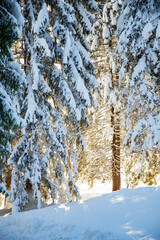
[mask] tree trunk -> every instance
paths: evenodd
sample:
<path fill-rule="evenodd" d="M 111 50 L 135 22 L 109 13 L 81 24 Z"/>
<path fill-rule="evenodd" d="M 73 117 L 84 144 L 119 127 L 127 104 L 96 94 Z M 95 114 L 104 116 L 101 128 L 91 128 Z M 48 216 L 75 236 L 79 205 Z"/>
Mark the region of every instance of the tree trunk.
<path fill-rule="evenodd" d="M 93 188 L 93 177 L 91 180 L 91 184 L 90 188 Z"/>
<path fill-rule="evenodd" d="M 121 186 L 121 182 L 120 167 L 120 125 L 119 112 L 115 112 L 113 105 L 111 108 L 111 114 L 112 112 L 111 119 L 111 125 L 113 129 L 112 149 L 112 180 L 113 184 L 112 187 L 112 191 L 120 190 Z"/>
<path fill-rule="evenodd" d="M 71 170 L 71 154 L 69 141 L 67 140 L 66 142 L 68 155 L 68 165 Z"/>

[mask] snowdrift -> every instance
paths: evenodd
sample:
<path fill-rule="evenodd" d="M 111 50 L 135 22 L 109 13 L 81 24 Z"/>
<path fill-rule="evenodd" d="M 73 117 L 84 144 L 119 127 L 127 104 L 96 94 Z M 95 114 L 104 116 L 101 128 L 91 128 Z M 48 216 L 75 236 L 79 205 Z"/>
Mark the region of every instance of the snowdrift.
<path fill-rule="evenodd" d="M 156 240 L 160 239 L 160 187 L 142 187 L 144 188 L 130 189 L 123 189 L 119 191 L 111 193 L 82 202 L 49 206 L 42 209 L 32 210 L 27 212 L 17 213 L 10 216 L 0 218 L 0 239 L 3 240 L 69 240 L 140 240 Z"/>

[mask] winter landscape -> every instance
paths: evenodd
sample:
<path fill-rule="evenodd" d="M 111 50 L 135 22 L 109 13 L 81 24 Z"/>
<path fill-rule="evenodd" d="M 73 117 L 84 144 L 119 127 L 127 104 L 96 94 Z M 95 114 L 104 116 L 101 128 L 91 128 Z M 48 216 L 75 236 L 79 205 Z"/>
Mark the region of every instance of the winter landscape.
<path fill-rule="evenodd" d="M 96 194 L 101 195 L 105 188 L 109 190 L 107 185 L 103 184 L 97 183 L 95 188 L 89 190 L 87 185 L 82 184 L 81 189 L 84 199 L 87 192 L 87 197 L 92 197 L 91 199 L 83 201 L 82 200 L 78 203 L 71 203 L 58 205 L 54 205 L 40 209 L 32 210 L 26 212 L 14 214 L 13 215 L 0 218 L 0 225 L 1 239 L 30 240 L 44 239 L 48 240 L 52 239 L 57 240 L 63 239 L 68 240 L 124 240 L 156 240 L 160 239 L 160 227 L 159 223 L 160 217 L 159 203 L 160 193 L 160 187 L 145 187 L 137 188 L 133 190 L 129 189 L 124 189 L 111 193 L 106 193 L 101 196 L 95 197 Z"/>
<path fill-rule="evenodd" d="M 154 0 L 48 0 L 0 0 L 0 240 L 7 240 L 110 240 L 160 240 L 160 83 L 160 0 Z"/>

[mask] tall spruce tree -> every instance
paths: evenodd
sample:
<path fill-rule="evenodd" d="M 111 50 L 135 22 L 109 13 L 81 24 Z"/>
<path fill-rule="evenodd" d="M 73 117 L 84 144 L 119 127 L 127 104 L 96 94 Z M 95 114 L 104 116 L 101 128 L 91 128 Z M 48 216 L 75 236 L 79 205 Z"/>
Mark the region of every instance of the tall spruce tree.
<path fill-rule="evenodd" d="M 131 102 L 133 96 L 128 96 L 131 92 L 127 77 L 131 77 L 130 73 L 132 66 L 134 69 L 134 63 L 135 61 L 132 56 L 132 51 L 125 49 L 125 44 L 131 45 L 128 39 L 126 44 L 125 33 L 123 31 L 123 37 L 119 41 L 120 52 L 122 49 L 123 52 L 114 53 L 119 36 L 115 36 L 115 32 L 117 27 L 117 19 L 123 19 L 124 15 L 128 12 L 127 7 L 120 15 L 120 11 L 123 1 L 119 0 L 114 0 L 112 1 L 107 1 L 104 7 L 103 14 L 103 36 L 105 45 L 102 45 L 101 40 L 97 35 L 101 36 L 100 32 L 101 20 L 96 22 L 94 32 L 96 36 L 90 36 L 90 40 L 92 41 L 93 57 L 96 64 L 97 77 L 103 87 L 100 95 L 104 95 L 106 105 L 111 108 L 111 117 L 112 133 L 106 126 L 106 131 L 110 132 L 113 137 L 111 145 L 112 150 L 113 176 L 113 182 L 115 182 L 115 188 L 113 185 L 113 190 L 117 188 L 116 179 L 119 181 L 120 173 L 119 164 L 120 155 L 122 160 L 121 163 L 123 169 L 122 170 L 130 186 L 135 186 L 139 181 L 143 181 L 146 184 L 156 183 L 155 176 L 159 170 L 159 157 L 158 146 L 150 147 L 145 146 L 146 149 L 142 148 L 144 137 L 141 130 L 138 136 L 134 135 L 136 142 L 133 141 L 135 149 L 131 148 L 132 153 L 127 154 L 127 146 L 120 146 L 120 136 L 124 143 L 131 147 L 130 134 L 125 139 L 126 130 L 129 126 L 131 130 L 131 134 L 133 134 L 133 129 L 135 125 L 139 120 L 139 115 L 131 108 L 130 110 L 129 97 Z M 96 170 L 98 164 L 95 159 L 99 158 L 103 159 L 103 152 L 100 157 L 100 152 L 97 150 L 93 157 L 89 155 L 90 149 L 96 150 L 96 146 L 101 145 L 102 136 L 99 141 L 100 132 L 103 132 L 99 126 L 98 130 L 95 125 L 94 130 L 89 131 L 86 138 L 89 139 L 89 144 L 87 149 L 86 160 L 82 157 L 80 164 L 80 169 L 81 177 L 86 171 L 87 173 L 86 179 L 93 179 L 97 177 L 101 179 Z M 155 93 L 152 88 L 148 89 L 152 92 L 151 99 L 153 96 L 154 107 L 153 111 L 158 117 L 158 82 L 156 79 L 155 86 Z M 140 109 L 137 111 L 146 115 L 148 110 L 147 106 L 143 108 L 136 102 L 135 106 Z M 159 124 L 157 120 L 155 122 L 156 128 L 152 130 L 153 125 L 149 127 L 152 132 L 157 132 L 156 138 L 158 138 L 159 133 Z M 127 25 L 128 18 L 124 24 L 119 20 L 119 27 L 124 29 L 129 28 L 129 24 Z M 153 9 L 155 3 L 148 3 L 147 7 Z M 158 25 L 155 33 L 151 37 L 152 40 L 158 34 Z M 137 42 L 136 34 L 132 34 L 132 41 Z M 131 61 L 127 60 L 123 61 L 125 57 L 124 52 L 127 51 L 127 56 Z M 100 59 L 99 57 L 103 58 L 102 51 L 106 53 L 106 59 L 104 60 Z M 108 167 L 100 160 L 102 164 L 106 169 L 107 175 L 109 172 Z M 136 14 L 139 5 L 133 4 L 136 10 L 135 10 L 134 14 Z M 135 26 L 134 17 L 133 20 L 133 26 L 130 26 L 130 38 L 131 36 L 131 28 Z M 143 5 L 143 12 L 147 18 L 147 13 Z M 143 100 L 137 97 L 137 101 L 141 101 L 141 104 L 144 105 Z M 159 16 L 155 14 L 155 18 L 158 24 Z M 133 86 L 134 95 L 138 93 L 137 88 L 135 92 L 134 85 Z M 124 68 L 123 64 L 128 64 L 128 68 Z M 98 39 L 100 43 L 100 45 L 97 50 Z M 110 156 L 107 152 L 108 147 L 106 150 L 106 156 Z M 132 48 L 134 48 L 136 44 L 132 43 Z M 157 60 L 159 57 L 158 53 L 156 50 Z M 103 5 L 103 0 L 98 2 Z M 128 4 L 128 2 L 124 0 L 124 4 Z M 118 61 L 118 69 L 115 68 Z M 149 15 L 148 19 L 153 20 Z M 153 71 L 153 65 L 152 67 L 148 65 Z M 92 136 L 96 136 L 93 141 Z M 96 26 L 98 26 L 98 31 L 96 30 Z M 119 131 L 121 125 L 121 134 Z M 142 13 L 139 18 L 143 17 Z M 144 35 L 147 28 L 143 32 Z M 99 122 L 97 118 L 95 122 Z M 150 152 L 151 148 L 154 152 Z M 122 32 L 120 32 L 120 39 Z M 131 63 L 133 60 L 133 67 Z"/>
<path fill-rule="evenodd" d="M 21 34 L 21 30 L 24 23 L 23 17 L 21 13 L 20 8 L 16 0 L 8 0 L 4 1 L 0 1 L 0 182 L 6 183 L 7 174 L 8 170 L 6 161 L 7 157 L 6 156 L 11 153 L 12 149 L 11 142 L 16 136 L 16 132 L 22 125 L 23 121 L 19 115 L 18 106 L 19 106 L 18 99 L 18 91 L 21 91 L 23 83 L 25 82 L 25 78 L 24 73 L 21 69 L 20 65 L 16 62 L 14 62 L 14 57 L 11 48 L 13 44 L 16 40 L 20 38 Z M 7 194 L 6 188 L 1 186 L 0 188 L 0 192 L 6 192 Z"/>
<path fill-rule="evenodd" d="M 79 162 L 80 175 L 81 175 L 83 179 L 91 180 L 92 184 L 97 179 L 101 180 L 112 179 L 113 184 L 112 189 L 115 190 L 120 190 L 120 153 L 120 114 L 121 108 L 117 74 L 114 74 L 113 57 L 116 45 L 116 39 L 115 34 L 117 19 L 118 19 L 121 5 L 121 1 L 100 1 L 97 1 L 102 11 L 98 14 L 97 19 L 93 26 L 93 34 L 90 34 L 88 38 L 91 42 L 92 54 L 92 58 L 96 67 L 96 76 L 100 84 L 101 88 L 99 99 L 99 110 L 93 113 L 93 121 L 91 125 L 91 129 L 86 133 L 87 145 L 87 149 L 86 154 Z M 100 171 L 96 171 L 98 167 Z"/>
<path fill-rule="evenodd" d="M 83 8 L 83 3 L 72 2 L 73 6 L 64 1 L 33 1 L 31 0 L 22 2 L 23 10 L 25 21 L 23 32 L 25 46 L 24 63 L 27 81 L 27 87 L 24 93 L 24 100 L 21 104 L 21 112 L 26 121 L 26 125 L 23 131 L 23 135 L 19 143 L 14 150 L 8 162 L 14 166 L 12 173 L 12 197 L 13 205 L 16 211 L 22 209 L 30 199 L 36 202 L 39 208 L 41 205 L 41 195 L 50 195 L 53 200 L 64 201 L 72 201 L 74 196 L 78 199 L 79 193 L 74 181 L 77 176 L 76 155 L 75 148 L 73 144 L 76 140 L 77 143 L 84 142 L 82 132 L 89 124 L 88 118 L 86 112 L 87 107 L 93 105 L 94 100 L 91 93 L 99 86 L 94 76 L 94 68 L 88 53 L 89 46 L 81 29 L 83 24 L 80 17 L 82 12 L 77 13 L 77 10 L 75 6 Z M 94 11 L 98 8 L 93 0 L 86 4 L 89 8 L 94 2 Z M 93 17 L 86 8 L 85 13 L 93 20 Z"/>
<path fill-rule="evenodd" d="M 114 191 L 121 189 L 121 169 L 120 165 L 121 161 L 120 156 L 121 158 L 121 137 L 120 132 L 121 124 L 120 120 L 121 106 L 119 78 L 115 71 L 114 66 L 113 57 L 116 45 L 117 39 L 115 33 L 117 25 L 117 21 L 119 17 L 122 2 L 119 0 L 114 0 L 112 1 L 108 0 L 105 5 L 103 9 L 103 33 L 104 43 L 108 45 L 108 52 L 107 56 L 108 66 L 108 71 L 105 78 L 104 82 L 105 94 L 104 96 L 105 102 L 110 108 L 111 115 L 110 117 L 112 132 L 112 141 L 111 145 L 112 149 L 112 180 L 113 184 L 112 189 Z"/>
<path fill-rule="evenodd" d="M 160 53 L 158 46 L 159 42 L 159 35 L 160 7 L 158 1 L 125 1 L 122 10 L 118 23 L 118 28 L 117 32 L 119 39 L 116 52 L 117 56 L 117 65 L 120 69 L 119 73 L 121 85 L 121 80 L 125 81 L 123 89 L 123 98 L 127 105 L 125 112 L 125 115 L 128 120 L 127 125 L 128 133 L 125 141 L 126 145 L 130 146 L 132 151 L 141 151 L 152 150 L 155 148 L 160 146 L 160 135 L 159 112 L 160 112 L 159 105 L 159 77 L 160 65 L 159 61 Z"/>
<path fill-rule="evenodd" d="M 159 61 L 160 57 L 159 45 L 160 33 L 160 6 L 158 1 L 129 1 L 124 1 L 120 18 L 119 17 L 117 33 L 119 40 L 116 51 L 116 55 L 117 67 L 119 71 L 119 83 L 121 87 L 121 98 L 125 108 L 124 115 L 126 125 L 127 133 L 124 143 L 128 149 L 129 155 L 133 156 L 132 161 L 129 157 L 127 162 L 128 170 L 128 177 L 131 178 L 131 174 L 136 181 L 141 180 L 146 183 L 151 183 L 154 176 L 154 172 L 156 173 L 159 167 L 158 167 L 160 144 L 160 125 L 159 116 L 160 112 L 159 103 L 159 79 L 160 65 Z M 132 185 L 134 185 L 134 181 L 132 180 Z"/>

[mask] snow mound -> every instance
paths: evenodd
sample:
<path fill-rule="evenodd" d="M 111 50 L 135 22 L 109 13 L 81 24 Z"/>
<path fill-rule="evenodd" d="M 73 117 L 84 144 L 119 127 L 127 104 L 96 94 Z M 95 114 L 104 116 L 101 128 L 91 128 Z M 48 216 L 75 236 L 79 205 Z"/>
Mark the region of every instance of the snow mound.
<path fill-rule="evenodd" d="M 52 206 L 41 209 L 28 211 L 28 212 L 17 213 L 7 217 L 0 217 L 0 232 L 1 240 L 35 240 L 39 239 L 46 240 L 120 240 L 138 240 L 142 239 L 149 240 L 156 240 L 160 239 L 160 209 L 159 205 L 160 193 L 160 187 L 142 187 L 144 188 L 130 189 L 123 189 L 116 192 L 105 194 L 103 196 L 94 198 L 83 202 L 57 205 Z"/>

